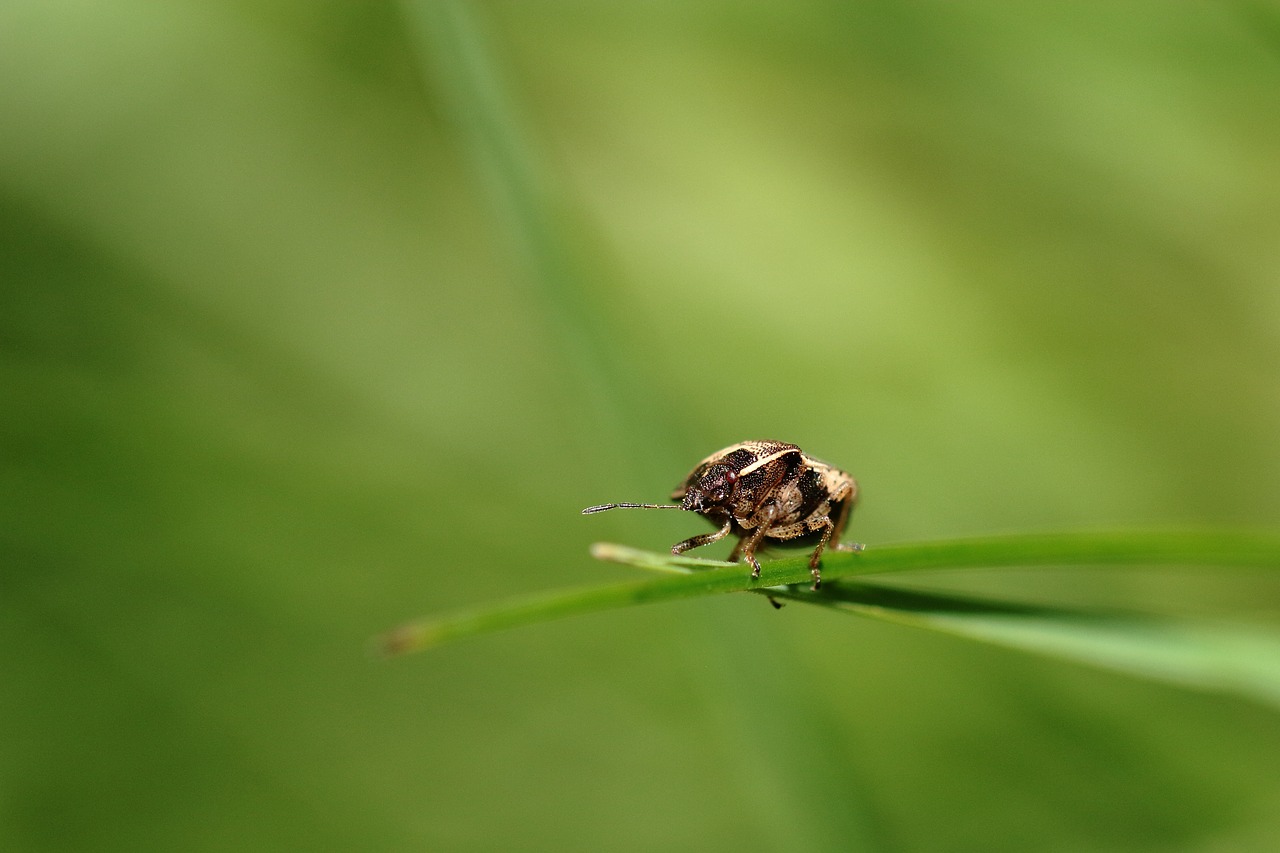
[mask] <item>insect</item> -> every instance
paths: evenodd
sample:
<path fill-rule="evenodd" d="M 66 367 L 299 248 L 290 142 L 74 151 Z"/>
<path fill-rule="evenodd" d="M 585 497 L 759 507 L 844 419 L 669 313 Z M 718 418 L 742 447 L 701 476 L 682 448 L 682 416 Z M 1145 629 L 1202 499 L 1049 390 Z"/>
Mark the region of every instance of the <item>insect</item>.
<path fill-rule="evenodd" d="M 583 515 L 619 508 L 678 509 L 699 513 L 718 527 L 716 531 L 692 537 L 671 546 L 674 555 L 718 541 L 731 534 L 740 538 L 729 559 L 745 559 L 752 567 L 752 578 L 759 578 L 761 568 L 755 554 L 766 538 L 800 545 L 817 542 L 809 562 L 816 591 L 822 582 L 819 565 L 822 553 L 834 537 L 833 550 L 862 551 L 862 545 L 838 542 L 858 497 L 857 482 L 848 473 L 804 453 L 797 445 L 775 441 L 744 441 L 716 452 L 700 462 L 670 496 L 677 504 L 612 503 L 584 508 Z"/>

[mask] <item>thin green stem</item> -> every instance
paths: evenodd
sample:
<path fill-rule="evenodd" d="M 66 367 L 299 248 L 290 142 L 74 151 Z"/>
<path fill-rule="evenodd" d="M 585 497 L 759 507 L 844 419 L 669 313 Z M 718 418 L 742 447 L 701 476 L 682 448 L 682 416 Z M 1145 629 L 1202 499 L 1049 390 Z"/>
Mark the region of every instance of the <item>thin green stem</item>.
<path fill-rule="evenodd" d="M 1105 532 L 1014 535 L 871 547 L 862 552 L 827 552 L 822 567 L 824 579 L 914 570 L 1051 565 L 1179 565 L 1280 567 L 1280 535 L 1258 532 L 1230 531 L 1172 532 Z M 754 580 L 743 565 L 656 554 L 614 545 L 594 545 L 593 554 L 600 559 L 681 573 L 649 580 L 548 593 L 479 607 L 454 614 L 409 623 L 388 633 L 376 642 L 381 653 L 393 655 L 424 649 L 452 640 L 513 627 L 633 605 L 782 586 L 808 584 L 811 579 L 806 555 L 764 562 L 760 578 Z"/>

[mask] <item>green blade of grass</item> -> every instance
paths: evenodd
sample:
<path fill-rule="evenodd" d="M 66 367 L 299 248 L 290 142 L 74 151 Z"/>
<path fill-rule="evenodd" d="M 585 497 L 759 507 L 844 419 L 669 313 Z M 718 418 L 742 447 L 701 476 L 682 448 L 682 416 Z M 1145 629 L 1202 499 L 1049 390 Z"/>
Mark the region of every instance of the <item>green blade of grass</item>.
<path fill-rule="evenodd" d="M 494 217 L 495 234 L 505 236 L 514 266 L 509 272 L 529 284 L 541 311 L 539 318 L 558 347 L 576 388 L 581 390 L 599 422 L 583 428 L 592 434 L 630 436 L 630 444 L 651 444 L 662 436 L 661 426 L 650 415 L 664 406 L 621 360 L 607 307 L 597 303 L 602 260 L 594 254 L 590 228 L 560 177 L 547 165 L 533 127 L 507 83 L 500 52 L 489 37 L 483 7 L 463 0 L 403 0 L 402 7 L 424 86 L 438 96 L 459 147 L 471 161 Z"/>
<path fill-rule="evenodd" d="M 834 583 L 817 593 L 771 592 L 774 597 L 818 605 L 892 622 L 918 627 L 1187 687 L 1240 694 L 1280 708 L 1280 631 L 1259 626 L 1159 617 L 1141 614 L 1036 606 L 936 593 L 896 589 L 855 582 Z"/>
<path fill-rule="evenodd" d="M 918 627 L 1190 688 L 1240 694 L 1280 708 L 1280 631 L 1261 626 L 1158 617 L 1142 614 L 1038 606 L 938 593 L 897 589 L 849 581 L 827 583 L 819 592 L 798 592 L 785 587 L 761 591 L 773 598 L 813 604 L 882 620 Z M 627 549 L 621 555 L 629 565 L 668 572 L 688 572 L 700 565 L 687 559 L 677 560 Z M 1266 549 L 1262 539 L 1253 544 Z"/>
<path fill-rule="evenodd" d="M 1280 536 L 1268 533 L 1208 531 L 1204 532 L 1132 532 L 1037 534 L 989 537 L 873 547 L 861 553 L 829 552 L 823 557 L 823 576 L 828 581 L 850 576 L 926 569 L 1058 565 L 1205 565 L 1280 568 Z M 743 565 L 650 553 L 615 545 L 597 544 L 591 551 L 596 558 L 675 573 L 670 576 L 643 581 L 555 592 L 486 605 L 454 614 L 408 623 L 379 638 L 377 645 L 383 654 L 394 655 L 427 648 L 449 641 L 531 623 L 640 604 L 811 582 L 806 555 L 764 562 L 760 578 L 754 580 Z"/>

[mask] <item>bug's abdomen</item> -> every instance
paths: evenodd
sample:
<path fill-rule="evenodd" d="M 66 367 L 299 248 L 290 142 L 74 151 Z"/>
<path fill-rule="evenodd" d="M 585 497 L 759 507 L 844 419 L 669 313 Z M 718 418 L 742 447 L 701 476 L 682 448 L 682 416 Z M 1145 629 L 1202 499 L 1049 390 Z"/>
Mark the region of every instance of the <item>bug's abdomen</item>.
<path fill-rule="evenodd" d="M 825 524 L 812 525 L 811 523 L 823 518 L 830 518 L 834 524 L 841 515 L 845 501 L 834 501 L 825 507 L 821 507 L 812 514 L 793 524 L 782 526 L 776 526 L 769 531 L 766 537 L 785 541 L 790 545 L 797 546 L 815 544 L 821 539 L 825 528 Z M 835 531 L 833 535 L 838 536 L 841 531 Z"/>
<path fill-rule="evenodd" d="M 847 522 L 850 508 L 846 506 L 856 499 L 856 486 L 848 475 L 824 464 L 821 469 L 811 466 L 800 473 L 794 485 L 799 497 L 798 506 L 778 522 L 766 535 L 770 538 L 785 541 L 792 545 L 815 544 L 822 538 L 827 518 L 840 529 Z M 832 534 L 838 539 L 844 530 L 836 529 Z"/>
<path fill-rule="evenodd" d="M 801 498 L 800 505 L 797 509 L 797 521 L 803 521 L 816 514 L 825 515 L 823 504 L 829 504 L 832 497 L 822 476 L 816 468 L 810 467 L 803 470 L 798 479 L 797 485 Z"/>

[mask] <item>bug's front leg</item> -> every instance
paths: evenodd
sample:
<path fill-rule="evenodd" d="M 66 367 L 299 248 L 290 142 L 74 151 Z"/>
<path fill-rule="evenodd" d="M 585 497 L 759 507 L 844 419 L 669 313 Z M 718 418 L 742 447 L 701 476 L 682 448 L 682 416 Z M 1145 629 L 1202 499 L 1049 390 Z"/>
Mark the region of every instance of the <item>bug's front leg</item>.
<path fill-rule="evenodd" d="M 675 544 L 671 550 L 673 555 L 678 555 L 686 551 L 718 541 L 728 535 L 732 527 L 732 518 L 726 517 L 723 526 L 715 532 L 695 536 Z"/>

